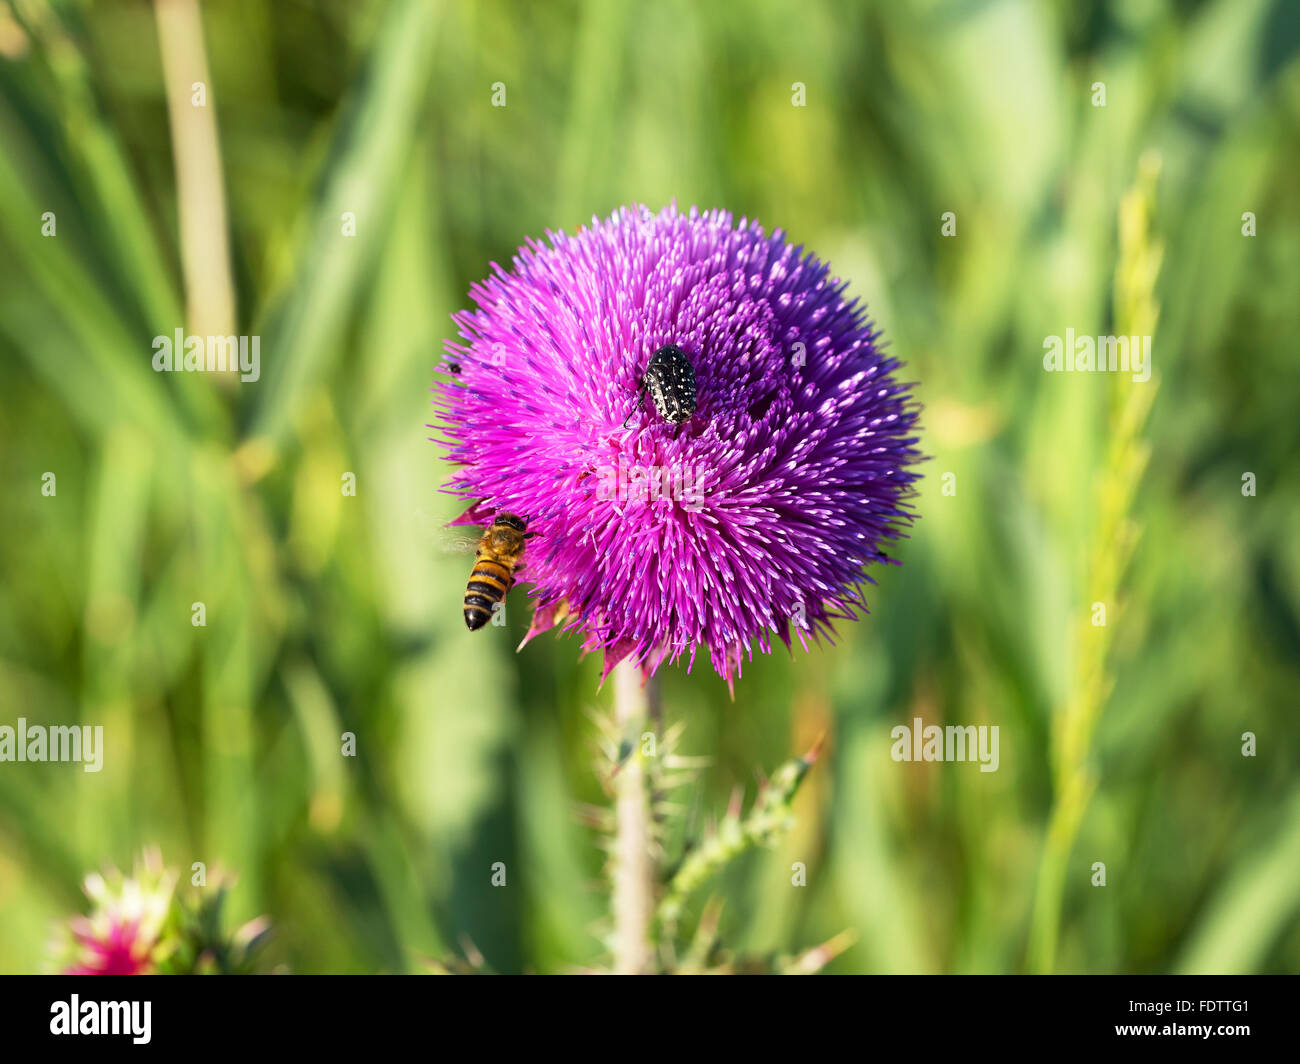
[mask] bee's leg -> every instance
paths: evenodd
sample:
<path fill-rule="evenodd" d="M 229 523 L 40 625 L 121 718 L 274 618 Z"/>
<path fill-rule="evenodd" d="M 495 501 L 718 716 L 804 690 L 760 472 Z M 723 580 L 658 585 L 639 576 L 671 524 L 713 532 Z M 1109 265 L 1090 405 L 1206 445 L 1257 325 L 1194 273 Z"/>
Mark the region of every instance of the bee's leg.
<path fill-rule="evenodd" d="M 522 538 L 527 539 L 538 537 L 542 533 L 534 531 L 523 534 Z"/>
<path fill-rule="evenodd" d="M 522 563 L 514 565 L 513 572 L 518 573 L 523 571 L 526 566 Z"/>

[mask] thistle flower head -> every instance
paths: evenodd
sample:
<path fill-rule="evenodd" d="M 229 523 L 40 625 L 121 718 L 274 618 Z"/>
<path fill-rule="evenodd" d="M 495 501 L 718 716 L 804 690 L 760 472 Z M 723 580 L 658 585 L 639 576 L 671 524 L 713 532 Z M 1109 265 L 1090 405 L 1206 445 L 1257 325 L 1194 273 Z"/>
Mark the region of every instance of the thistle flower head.
<path fill-rule="evenodd" d="M 176 881 L 176 875 L 164 868 L 158 850 L 146 850 L 129 877 L 114 869 L 105 874 L 91 873 L 85 877 L 83 890 L 93 906 L 90 915 L 74 917 L 67 924 L 61 953 L 66 958 L 60 967 L 64 974 L 83 975 L 122 975 L 145 974 L 155 971 L 165 949 L 165 930 L 171 913 Z"/>
<path fill-rule="evenodd" d="M 446 377 L 433 387 L 445 457 L 458 465 L 446 489 L 473 501 L 458 523 L 486 525 L 498 511 L 526 515 L 534 532 L 522 578 L 537 606 L 528 638 L 556 624 L 583 636 L 583 650 L 604 650 L 606 673 L 625 656 L 649 671 L 705 647 L 716 670 L 731 683 L 755 643 L 769 653 L 773 633 L 787 645 L 833 634 L 834 619 L 856 619 L 866 565 L 890 560 L 881 548 L 911 520 L 905 500 L 915 476 L 915 405 L 861 308 L 824 264 L 775 232 L 722 211 L 680 213 L 674 205 L 659 212 L 627 207 L 575 234 L 548 233 L 549 246 L 530 239 L 506 268 L 470 288 L 478 308 L 454 315 L 461 341 L 447 343 Z"/>
<path fill-rule="evenodd" d="M 164 974 L 236 974 L 256 971 L 260 952 L 270 937 L 270 923 L 264 916 L 249 921 L 232 934 L 226 932 L 223 911 L 234 877 L 216 868 L 204 882 L 191 884 L 192 889 L 178 889 L 178 874 L 164 865 L 159 849 L 151 846 L 145 849 L 128 877 L 117 869 L 86 875 L 83 888 L 92 905 L 90 915 L 73 917 L 60 925 L 60 932 L 52 946 L 53 968 L 66 974 L 89 975 Z"/>

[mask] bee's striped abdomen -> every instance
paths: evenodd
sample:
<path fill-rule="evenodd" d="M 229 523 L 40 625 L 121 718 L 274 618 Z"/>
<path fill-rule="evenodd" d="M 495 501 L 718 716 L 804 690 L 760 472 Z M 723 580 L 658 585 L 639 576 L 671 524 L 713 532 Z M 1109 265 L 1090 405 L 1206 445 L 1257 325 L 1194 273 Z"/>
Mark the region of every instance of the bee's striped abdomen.
<path fill-rule="evenodd" d="M 484 626 L 490 618 L 493 606 L 504 599 L 513 581 L 513 575 L 510 569 L 500 562 L 490 558 L 480 558 L 476 563 L 469 579 L 464 600 L 464 616 L 467 627 L 471 630 L 476 630 Z"/>

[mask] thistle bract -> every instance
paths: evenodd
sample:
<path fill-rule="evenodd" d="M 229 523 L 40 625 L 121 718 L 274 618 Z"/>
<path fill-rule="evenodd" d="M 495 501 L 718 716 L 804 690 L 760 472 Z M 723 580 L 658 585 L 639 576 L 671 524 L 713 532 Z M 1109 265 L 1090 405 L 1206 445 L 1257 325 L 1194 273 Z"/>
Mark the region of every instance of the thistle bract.
<path fill-rule="evenodd" d="M 605 651 L 605 672 L 629 656 L 647 671 L 705 647 L 716 670 L 730 683 L 755 645 L 769 653 L 773 633 L 787 645 L 833 634 L 832 623 L 866 609 L 861 590 L 866 565 L 890 560 L 881 548 L 911 521 L 906 501 L 914 478 L 916 407 L 862 308 L 822 263 L 775 232 L 722 211 L 651 210 L 624 208 L 574 235 L 548 233 L 549 246 L 530 239 L 506 268 L 470 288 L 477 308 L 454 315 L 461 341 L 447 343 L 447 377 L 432 388 L 445 457 L 458 465 L 446 488 L 473 502 L 457 523 L 485 525 L 501 510 L 528 516 L 535 532 L 521 577 L 537 606 L 528 638 L 556 624 L 583 636 L 583 649 Z M 629 417 L 649 360 L 670 344 L 694 367 L 694 412 L 675 425 L 644 403 Z"/>

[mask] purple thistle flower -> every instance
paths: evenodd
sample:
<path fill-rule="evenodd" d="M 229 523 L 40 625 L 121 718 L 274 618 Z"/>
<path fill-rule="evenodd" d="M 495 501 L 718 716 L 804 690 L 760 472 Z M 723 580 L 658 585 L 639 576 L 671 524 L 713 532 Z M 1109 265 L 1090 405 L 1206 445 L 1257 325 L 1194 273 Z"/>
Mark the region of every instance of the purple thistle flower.
<path fill-rule="evenodd" d="M 492 262 L 493 275 L 469 290 L 478 308 L 453 315 L 464 343 L 447 342 L 446 378 L 433 387 L 447 459 L 459 465 L 444 490 L 475 501 L 456 523 L 486 525 L 500 511 L 526 516 L 539 537 L 530 541 L 523 574 L 537 607 L 526 641 L 555 624 L 584 635 L 583 651 L 605 651 L 604 675 L 626 656 L 651 674 L 661 663 L 706 646 L 715 669 L 731 684 L 753 644 L 770 653 L 772 632 L 786 643 L 833 635 L 833 619 L 857 619 L 865 565 L 890 560 L 880 547 L 904 533 L 914 474 L 916 406 L 859 304 L 816 258 L 753 223 L 721 211 L 679 213 L 674 204 L 656 215 L 644 207 L 621 210 L 575 235 L 547 233 L 551 246 L 530 239 L 507 270 Z M 652 358 L 669 344 L 678 347 L 694 369 L 695 387 L 671 412 L 639 395 Z"/>

